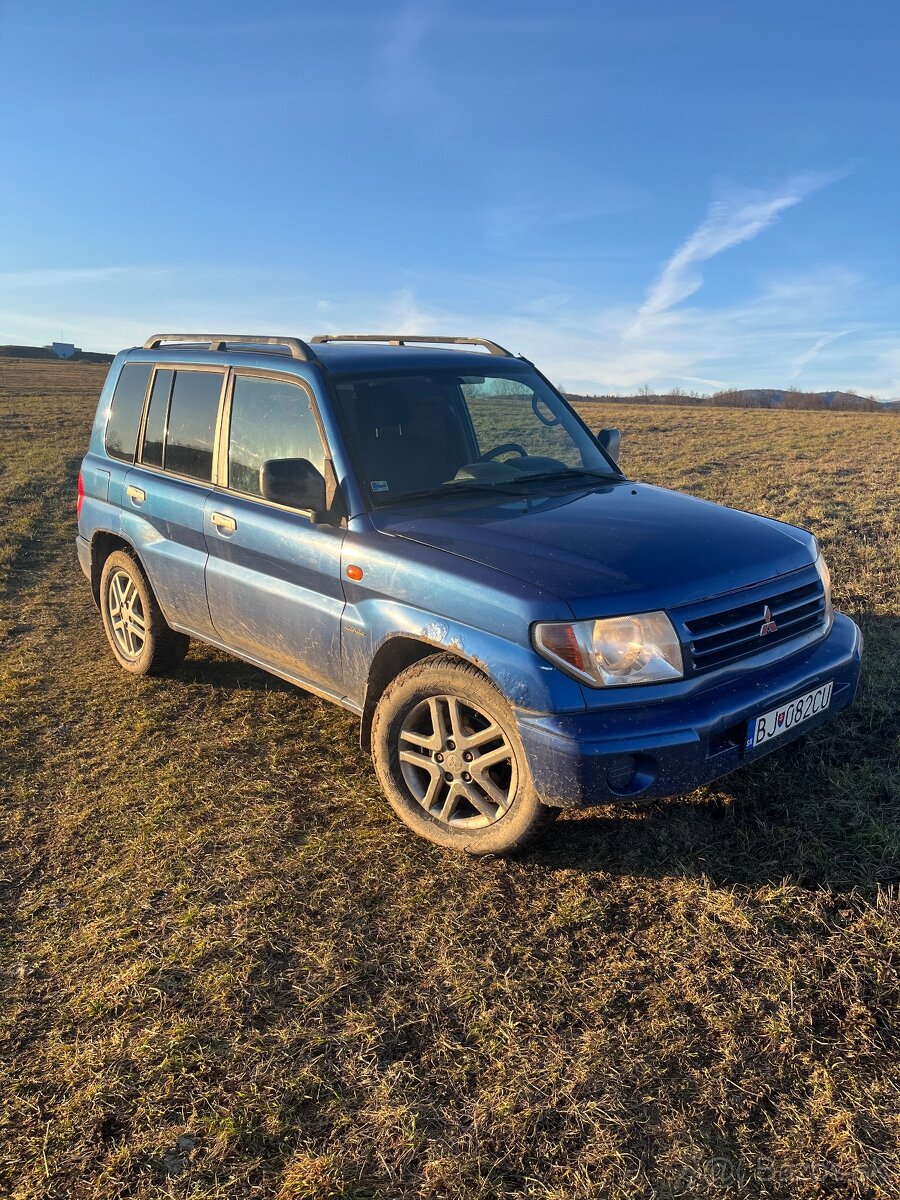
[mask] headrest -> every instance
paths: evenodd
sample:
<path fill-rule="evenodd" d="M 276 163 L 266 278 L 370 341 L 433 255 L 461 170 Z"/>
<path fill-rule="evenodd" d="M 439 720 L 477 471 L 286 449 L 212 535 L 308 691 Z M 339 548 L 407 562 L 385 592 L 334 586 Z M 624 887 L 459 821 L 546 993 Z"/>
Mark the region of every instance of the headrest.
<path fill-rule="evenodd" d="M 372 384 L 359 399 L 360 416 L 368 427 L 378 429 L 395 426 L 402 426 L 410 417 L 410 403 L 408 397 L 400 388 L 397 382 Z"/>

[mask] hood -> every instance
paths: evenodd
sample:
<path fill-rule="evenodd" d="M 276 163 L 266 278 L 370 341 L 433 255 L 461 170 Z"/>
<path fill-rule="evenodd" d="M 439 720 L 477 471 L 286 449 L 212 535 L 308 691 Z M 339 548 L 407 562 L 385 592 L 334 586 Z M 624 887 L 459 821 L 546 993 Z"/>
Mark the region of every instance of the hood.
<path fill-rule="evenodd" d="M 597 617 L 675 607 L 752 585 L 809 565 L 815 556 L 815 539 L 809 533 L 786 524 L 657 487 L 620 481 L 549 497 L 484 499 L 470 497 L 372 514 L 374 523 L 382 532 L 430 546 L 495 569 L 553 593 L 568 601 L 576 617 Z"/>

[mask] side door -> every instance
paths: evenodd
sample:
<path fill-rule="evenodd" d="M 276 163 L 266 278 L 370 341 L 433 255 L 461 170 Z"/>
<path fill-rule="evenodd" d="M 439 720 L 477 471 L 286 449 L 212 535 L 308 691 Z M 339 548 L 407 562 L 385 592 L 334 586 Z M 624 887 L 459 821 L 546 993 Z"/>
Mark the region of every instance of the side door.
<path fill-rule="evenodd" d="M 233 371 L 224 413 L 216 489 L 206 498 L 204 525 L 209 556 L 206 569 L 206 586 L 211 618 L 223 646 L 313 685 L 316 689 L 338 697 L 343 695 L 340 630 L 344 599 L 341 577 L 341 549 L 345 530 L 328 524 L 314 524 L 310 513 L 271 502 L 262 496 L 261 467 L 271 459 L 306 458 L 324 475 L 327 452 L 311 391 L 298 378 L 249 369 Z"/>
<path fill-rule="evenodd" d="M 175 365 L 155 368 L 135 464 L 123 481 L 121 528 L 124 535 L 135 545 L 168 623 L 202 636 L 215 636 L 206 597 L 205 574 L 207 551 L 204 529 L 204 505 L 211 491 L 226 373 L 223 368 Z"/>

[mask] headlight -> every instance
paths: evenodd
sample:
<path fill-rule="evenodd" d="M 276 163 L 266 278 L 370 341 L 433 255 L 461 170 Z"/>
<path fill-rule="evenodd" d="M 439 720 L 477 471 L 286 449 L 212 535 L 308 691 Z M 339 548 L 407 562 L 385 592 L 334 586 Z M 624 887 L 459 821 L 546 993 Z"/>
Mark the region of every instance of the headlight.
<path fill-rule="evenodd" d="M 832 599 L 831 578 L 829 569 L 823 555 L 819 553 L 815 563 L 815 567 L 823 585 L 825 600 L 825 626 L 827 632 L 833 623 L 834 613 Z"/>
<path fill-rule="evenodd" d="M 670 620 L 663 611 L 586 621 L 542 623 L 535 626 L 533 632 L 534 644 L 539 653 L 576 678 L 593 686 L 616 686 L 673 680 L 683 676 L 681 647 Z"/>

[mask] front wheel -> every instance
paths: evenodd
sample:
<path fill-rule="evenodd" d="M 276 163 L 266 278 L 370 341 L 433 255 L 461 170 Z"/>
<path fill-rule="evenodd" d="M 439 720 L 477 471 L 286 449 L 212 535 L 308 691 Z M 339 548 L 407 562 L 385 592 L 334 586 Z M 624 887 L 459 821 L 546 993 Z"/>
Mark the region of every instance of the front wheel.
<path fill-rule="evenodd" d="M 507 854 L 523 846 L 543 824 L 555 817 L 560 810 L 543 805 L 535 793 L 512 711 L 500 693 L 476 668 L 442 654 L 419 662 L 402 672 L 387 688 L 376 707 L 372 733 L 373 757 L 380 782 L 394 811 L 414 832 L 442 846 L 475 854 Z"/>

